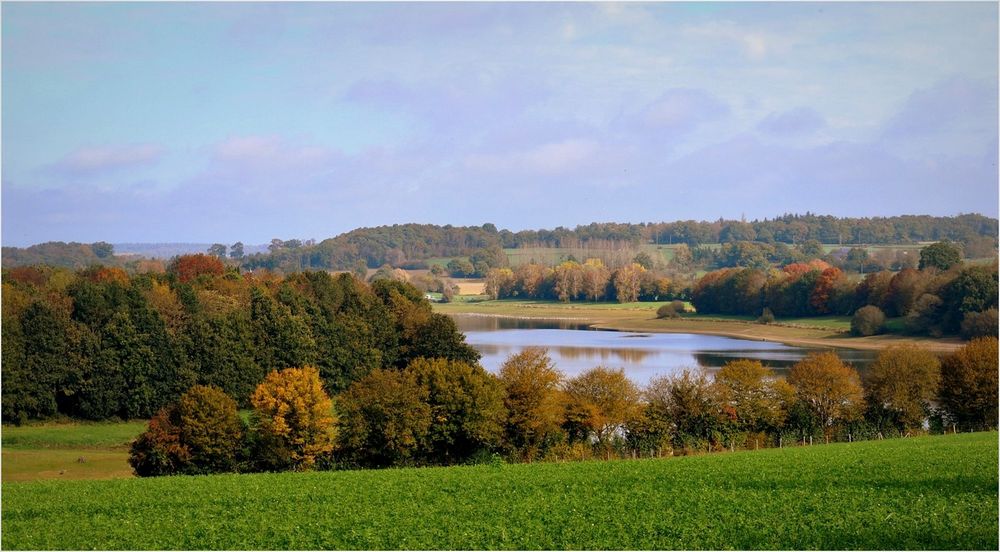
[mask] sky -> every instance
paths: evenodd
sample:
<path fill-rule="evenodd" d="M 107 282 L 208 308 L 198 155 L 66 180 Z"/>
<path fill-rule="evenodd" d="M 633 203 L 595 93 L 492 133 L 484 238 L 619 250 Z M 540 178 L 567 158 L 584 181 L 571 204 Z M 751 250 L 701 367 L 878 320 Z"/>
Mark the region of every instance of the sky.
<path fill-rule="evenodd" d="M 359 227 L 412 222 L 461 225 L 493 224 L 514 230 L 606 222 L 760 219 L 807 211 L 838 216 L 949 215 L 972 212 L 998 216 L 998 6 L 995 2 L 889 3 L 294 3 L 2 3 L 2 244 L 20 246 L 49 241 L 267 243 L 273 238 L 322 239 Z"/>

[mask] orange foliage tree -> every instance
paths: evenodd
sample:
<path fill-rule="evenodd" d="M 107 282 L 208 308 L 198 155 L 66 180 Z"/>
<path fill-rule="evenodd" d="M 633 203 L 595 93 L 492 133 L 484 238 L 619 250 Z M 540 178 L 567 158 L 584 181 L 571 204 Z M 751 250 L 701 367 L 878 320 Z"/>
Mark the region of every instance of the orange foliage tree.
<path fill-rule="evenodd" d="M 788 377 L 788 383 L 794 387 L 797 398 L 815 415 L 827 434 L 835 423 L 856 420 L 863 411 L 863 391 L 859 375 L 854 369 L 842 362 L 835 352 L 812 353 L 793 366 Z"/>
<path fill-rule="evenodd" d="M 177 257 L 171 264 L 169 268 L 169 272 L 177 275 L 178 279 L 183 283 L 189 282 L 194 279 L 203 274 L 220 275 L 224 273 L 225 267 L 221 260 L 216 257 L 203 254 L 196 254 L 192 255 L 185 255 Z"/>

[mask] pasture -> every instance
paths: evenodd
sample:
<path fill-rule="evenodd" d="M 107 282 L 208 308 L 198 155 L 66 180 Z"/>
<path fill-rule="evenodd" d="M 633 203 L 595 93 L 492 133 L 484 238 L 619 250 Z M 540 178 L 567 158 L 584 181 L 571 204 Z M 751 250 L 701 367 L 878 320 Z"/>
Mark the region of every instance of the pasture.
<path fill-rule="evenodd" d="M 171 477 L 104 481 L 53 481 L 3 484 L 3 549 L 784 549 L 997 549 L 997 434 L 993 432 L 774 449 L 661 459 L 332 472 Z"/>
<path fill-rule="evenodd" d="M 3 482 L 49 479 L 101 479 L 131 477 L 133 472 L 127 462 L 129 443 L 146 428 L 146 421 L 131 421 L 127 422 L 61 423 L 52 422 L 19 426 L 3 426 L 2 433 L 2 477 Z"/>

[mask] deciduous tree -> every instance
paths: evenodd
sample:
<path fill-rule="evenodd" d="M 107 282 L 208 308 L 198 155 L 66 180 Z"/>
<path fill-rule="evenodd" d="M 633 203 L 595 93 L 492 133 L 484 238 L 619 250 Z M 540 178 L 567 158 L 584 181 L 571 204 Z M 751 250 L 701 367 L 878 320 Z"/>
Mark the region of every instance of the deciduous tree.
<path fill-rule="evenodd" d="M 912 428 L 919 428 L 930 414 L 931 404 L 937 395 L 940 378 L 940 362 L 936 356 L 926 350 L 911 345 L 891 347 L 880 352 L 875 362 L 868 367 L 865 379 L 865 395 L 871 415 L 879 425 L 888 424 L 901 431 Z"/>
<path fill-rule="evenodd" d="M 560 387 L 563 378 L 561 372 L 556 369 L 544 348 L 528 348 L 510 357 L 501 365 L 499 377 L 505 392 L 505 404 L 508 414 L 506 429 L 506 441 L 518 456 L 529 461 L 537 457 L 541 450 L 561 433 L 561 424 L 564 413 L 564 398 Z"/>
<path fill-rule="evenodd" d="M 271 372 L 257 388 L 250 400 L 254 408 L 255 422 L 264 462 L 273 467 L 287 467 L 298 470 L 308 470 L 314 466 L 318 458 L 328 454 L 333 450 L 335 421 L 332 402 L 324 390 L 317 368 L 309 366 Z"/>
<path fill-rule="evenodd" d="M 793 366 L 787 381 L 794 387 L 798 400 L 812 411 L 824 429 L 829 432 L 834 424 L 854 420 L 860 416 L 863 408 L 863 391 L 858 373 L 852 368 L 844 364 L 834 352 L 812 353 Z"/>

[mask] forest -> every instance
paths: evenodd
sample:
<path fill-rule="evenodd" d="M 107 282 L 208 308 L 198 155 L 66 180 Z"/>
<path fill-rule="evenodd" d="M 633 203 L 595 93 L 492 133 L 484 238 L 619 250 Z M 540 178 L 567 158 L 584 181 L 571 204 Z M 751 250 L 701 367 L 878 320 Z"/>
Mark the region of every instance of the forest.
<path fill-rule="evenodd" d="M 406 366 L 414 358 L 431 356 L 475 363 L 479 358 L 448 316 L 431 313 L 429 304 L 415 288 L 389 280 L 366 284 L 347 274 L 335 276 L 319 271 L 282 276 L 242 273 L 205 254 L 175 258 L 166 272 L 130 275 L 118 267 L 94 267 L 77 271 L 47 267 L 23 267 L 3 271 L 2 418 L 11 422 L 62 415 L 85 419 L 148 418 L 195 384 L 214 385 L 247 407 L 251 392 L 271 370 L 307 365 L 317 366 L 326 391 L 335 393 L 374 369 Z"/>

